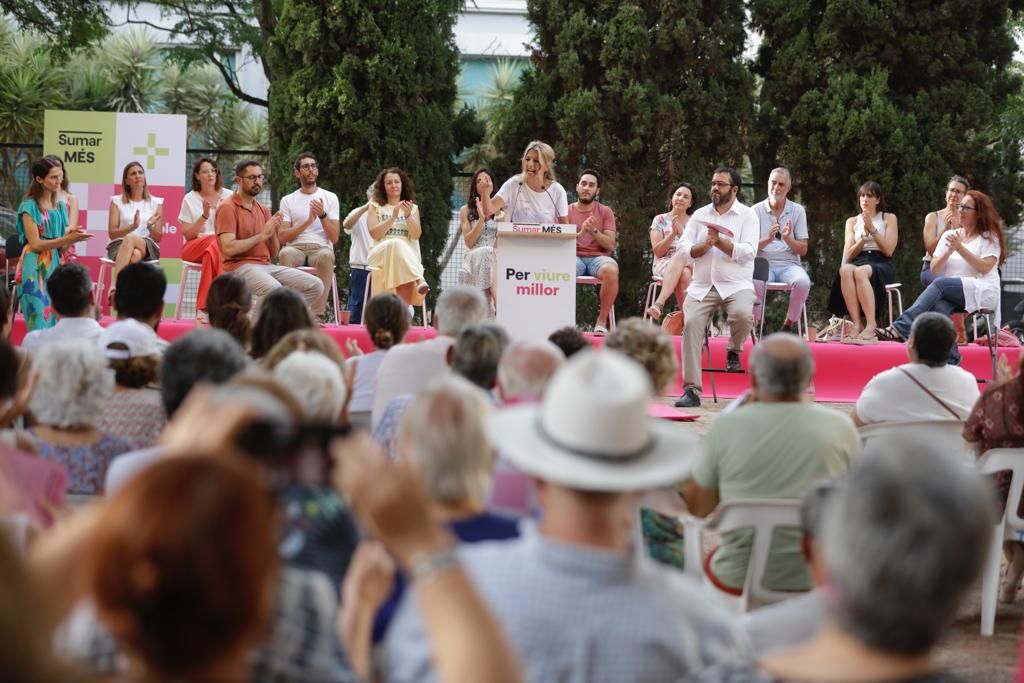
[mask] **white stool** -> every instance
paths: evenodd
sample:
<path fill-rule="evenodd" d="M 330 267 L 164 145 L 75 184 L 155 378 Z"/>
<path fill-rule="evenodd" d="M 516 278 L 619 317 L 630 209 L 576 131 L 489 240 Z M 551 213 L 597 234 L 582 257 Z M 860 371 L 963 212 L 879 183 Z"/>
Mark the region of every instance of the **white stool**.
<path fill-rule="evenodd" d="M 598 278 L 589 276 L 577 276 L 575 284 L 592 285 L 596 287 L 601 287 L 601 282 Z M 608 328 L 610 332 L 616 327 L 614 302 L 609 311 L 608 322 Z"/>
<path fill-rule="evenodd" d="M 650 318 L 647 311 L 657 300 L 663 281 L 662 277 L 654 276 L 651 281 L 648 287 L 644 305 L 644 312 L 642 317 L 646 320 Z"/>
<path fill-rule="evenodd" d="M 368 268 L 362 311 L 363 312 L 361 325 L 365 326 L 366 311 L 368 302 L 370 298 L 373 271 Z M 427 313 L 426 301 L 425 297 L 421 307 L 422 325 L 428 328 L 429 324 Z"/>
<path fill-rule="evenodd" d="M 338 293 L 336 273 L 332 269 L 331 288 L 331 293 L 334 303 L 334 323 L 340 326 L 340 301 Z M 299 266 L 297 270 L 311 274 L 319 279 L 319 274 L 315 267 L 309 266 Z"/>
<path fill-rule="evenodd" d="M 183 306 L 186 300 L 186 290 L 190 273 L 199 273 L 201 278 L 202 264 L 181 260 L 182 267 L 175 311 L 175 315 L 176 319 L 180 320 L 184 319 L 182 315 Z M 197 307 L 198 283 L 197 283 L 194 297 L 190 297 L 192 305 L 192 319 L 196 319 L 198 311 Z"/>
<path fill-rule="evenodd" d="M 764 322 L 765 314 L 765 306 L 768 292 L 777 291 L 788 291 L 792 297 L 794 286 L 788 283 L 782 282 L 767 282 L 765 286 L 764 295 L 761 304 L 761 319 L 757 335 L 759 339 L 763 337 Z M 814 340 L 807 338 L 808 323 L 807 314 L 806 303 L 802 306 L 800 318 L 795 321 L 797 326 L 797 332 L 799 336 L 804 336 L 809 342 Z"/>
<path fill-rule="evenodd" d="M 103 314 L 110 314 L 110 307 L 106 295 L 109 288 L 107 280 L 111 278 L 113 269 L 115 262 L 109 258 L 101 257 L 97 280 L 93 286 L 93 294 L 96 305 Z M 159 260 L 142 261 L 147 264 L 159 267 Z"/>

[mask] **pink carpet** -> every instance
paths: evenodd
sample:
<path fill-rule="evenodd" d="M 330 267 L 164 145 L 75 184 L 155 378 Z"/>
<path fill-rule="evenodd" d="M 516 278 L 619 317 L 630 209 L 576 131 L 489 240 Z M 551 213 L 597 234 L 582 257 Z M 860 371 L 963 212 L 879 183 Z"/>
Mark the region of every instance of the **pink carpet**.
<path fill-rule="evenodd" d="M 855 402 L 864 386 L 874 375 L 882 371 L 907 362 L 906 350 L 903 344 L 884 342 L 869 347 L 834 343 L 814 343 L 810 345 L 816 366 L 812 389 L 816 401 L 851 403 Z M 986 347 L 970 345 L 959 347 L 963 358 L 962 367 L 972 373 L 980 380 L 990 380 L 992 376 L 990 356 Z M 374 349 L 365 328 L 359 325 L 338 326 L 329 325 L 321 329 L 342 348 L 347 339 L 353 339 L 367 353 Z M 750 387 L 747 374 L 715 373 L 714 378 L 719 398 L 734 398 Z M 195 328 L 194 321 L 169 319 L 160 322 L 159 335 L 170 342 Z M 714 367 L 724 367 L 727 337 L 714 337 L 711 341 L 712 360 Z M 406 336 L 405 343 L 413 343 L 435 337 L 437 332 L 432 328 L 412 327 Z M 26 333 L 23 317 L 17 315 L 11 335 L 12 342 L 19 343 Z M 1012 368 L 1016 366 L 1020 348 L 1000 348 L 999 353 L 1006 356 Z M 710 373 L 704 373 L 703 392 L 706 400 L 711 398 Z M 682 393 L 681 375 L 665 395 L 677 396 Z M 747 368 L 751 345 L 749 341 L 741 354 L 742 365 Z M 673 337 L 677 355 L 681 360 L 681 337 Z M 604 339 L 587 334 L 588 339 L 599 348 Z M 105 318 L 100 322 L 104 325 L 111 323 L 112 318 Z"/>

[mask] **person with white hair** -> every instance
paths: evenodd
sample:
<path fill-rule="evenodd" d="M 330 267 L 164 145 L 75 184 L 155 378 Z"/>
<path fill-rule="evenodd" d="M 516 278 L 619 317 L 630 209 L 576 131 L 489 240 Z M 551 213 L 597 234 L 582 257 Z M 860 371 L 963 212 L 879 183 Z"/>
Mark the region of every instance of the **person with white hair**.
<path fill-rule="evenodd" d="M 401 344 L 391 349 L 381 362 L 377 375 L 377 381 L 372 410 L 371 424 L 376 427 L 391 400 L 403 394 L 417 392 L 435 377 L 449 372 L 447 354 L 455 339 L 466 327 L 483 321 L 487 314 L 487 301 L 478 289 L 465 285 L 457 285 L 446 289 L 438 297 L 434 315 L 437 332 L 436 338 L 418 344 Z"/>
<path fill-rule="evenodd" d="M 506 348 L 499 363 L 496 389 L 500 401 L 506 405 L 522 402 L 538 401 L 551 378 L 565 363 L 565 357 L 557 346 L 549 341 L 516 341 Z"/>
<path fill-rule="evenodd" d="M 410 463 L 423 484 L 431 501 L 433 518 L 447 525 L 460 542 L 468 543 L 515 538 L 519 535 L 518 520 L 489 512 L 486 503 L 490 488 L 495 456 L 485 430 L 485 421 L 491 410 L 484 393 L 468 381 L 455 374 L 436 379 L 410 404 L 400 420 L 397 437 L 398 457 Z M 346 579 L 345 595 L 355 595 L 355 601 L 343 602 L 343 622 L 347 623 L 346 634 L 361 634 L 358 638 L 346 642 L 348 652 L 353 653 L 353 660 L 368 660 L 370 624 L 376 618 L 373 633 L 375 642 L 383 637 L 404 595 L 406 580 L 398 574 L 391 595 L 382 603 L 349 588 L 348 583 L 361 583 L 368 568 L 360 565 L 357 555 Z"/>
<path fill-rule="evenodd" d="M 715 420 L 703 442 L 703 448 L 683 489 L 688 511 L 700 518 L 711 513 L 721 502 L 749 499 L 799 499 L 815 482 L 842 474 L 860 451 L 860 439 L 849 417 L 802 399 L 814 372 L 814 363 L 808 346 L 799 337 L 781 332 L 768 336 L 755 346 L 750 358 L 752 402 Z M 726 593 L 740 595 L 748 568 L 752 531 L 738 530 L 723 534 L 720 545 L 705 562 L 705 572 L 713 586 Z M 800 548 L 798 529 L 778 531 L 768 557 L 764 583 L 773 590 L 806 591 L 811 582 Z"/>
<path fill-rule="evenodd" d="M 341 370 L 337 363 L 316 351 L 294 351 L 277 364 L 273 371 L 278 380 L 290 391 L 302 409 L 303 419 L 307 422 L 334 423 L 340 420 L 346 397 L 346 389 Z"/>
<path fill-rule="evenodd" d="M 822 538 L 826 619 L 813 638 L 806 643 L 768 653 L 751 662 L 719 662 L 692 679 L 696 683 L 813 683 L 854 680 L 860 683 L 949 683 L 962 680 L 943 671 L 932 653 L 953 620 L 967 591 L 973 586 L 986 560 L 994 518 L 990 493 L 982 479 L 965 467 L 939 443 L 903 443 L 897 439 L 858 460 L 826 511 Z"/>
<path fill-rule="evenodd" d="M 737 648 L 729 623 L 717 605 L 706 599 L 692 579 L 642 560 L 633 549 L 636 492 L 679 481 L 690 468 L 697 443 L 692 436 L 646 415 L 652 385 L 645 372 L 634 362 L 613 351 L 578 353 L 552 380 L 541 403 L 507 408 L 489 417 L 486 428 L 493 445 L 521 469 L 536 478 L 542 518 L 536 527 L 523 524 L 520 539 L 463 546 L 456 555 L 442 553 L 418 559 L 417 566 L 432 567 L 448 561 L 464 567 L 522 658 L 527 680 L 537 683 L 586 680 L 590 683 L 620 683 L 624 681 L 678 681 L 722 658 L 734 655 Z M 384 643 L 383 656 L 389 679 L 410 682 L 439 680 L 432 668 L 430 649 L 418 605 L 405 600 Z"/>
<path fill-rule="evenodd" d="M 109 401 L 114 387 L 114 375 L 109 372 L 106 359 L 94 340 L 79 339 L 59 341 L 39 349 L 34 354 L 34 364 L 40 376 L 28 407 L 39 423 L 27 430 L 42 459 L 52 460 L 64 466 L 69 472 L 68 493 L 90 495 L 103 494 L 107 468 L 116 455 L 132 450 L 132 445 L 125 439 L 105 433 L 98 428 L 104 405 Z"/>

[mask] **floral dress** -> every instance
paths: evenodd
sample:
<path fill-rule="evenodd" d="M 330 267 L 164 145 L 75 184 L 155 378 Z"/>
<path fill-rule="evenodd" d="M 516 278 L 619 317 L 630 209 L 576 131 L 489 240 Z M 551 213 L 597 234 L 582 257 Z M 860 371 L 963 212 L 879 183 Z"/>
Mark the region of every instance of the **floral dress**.
<path fill-rule="evenodd" d="M 458 274 L 458 283 L 469 285 L 481 290 L 486 290 L 491 288 L 493 284 L 494 245 L 497 238 L 497 223 L 493 217 L 486 221 L 480 234 L 472 249 L 467 251 L 461 268 Z"/>
<path fill-rule="evenodd" d="M 16 292 L 28 331 L 49 328 L 56 324 L 57 318 L 46 289 L 46 281 L 60 263 L 59 249 L 55 248 L 36 253 L 28 245 L 23 218 L 27 213 L 38 227 L 40 239 L 57 239 L 63 237 L 69 222 L 67 206 L 64 202 L 59 202 L 56 208 L 48 210 L 44 215 L 34 199 L 25 199 L 18 208 L 17 234 L 24 247 L 16 275 Z"/>

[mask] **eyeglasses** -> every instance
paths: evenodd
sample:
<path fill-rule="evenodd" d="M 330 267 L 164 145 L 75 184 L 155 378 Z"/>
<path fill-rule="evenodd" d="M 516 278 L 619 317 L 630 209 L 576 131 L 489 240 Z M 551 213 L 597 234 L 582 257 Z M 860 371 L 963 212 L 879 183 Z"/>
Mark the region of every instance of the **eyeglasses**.
<path fill-rule="evenodd" d="M 962 204 L 958 204 L 956 208 L 961 211 L 977 211 L 976 207 L 964 204 L 960 203 Z"/>
<path fill-rule="evenodd" d="M 966 193 L 965 192 L 956 188 L 949 187 L 947 191 L 948 193 L 956 195 L 963 195 Z"/>
<path fill-rule="evenodd" d="M 299 170 L 305 171 L 318 169 L 318 163 L 307 163 L 299 165 Z"/>
<path fill-rule="evenodd" d="M 261 174 L 262 175 L 256 175 L 242 176 L 241 178 L 248 181 L 253 182 L 262 182 L 265 178 L 265 176 Z"/>
<path fill-rule="evenodd" d="M 713 181 L 711 184 L 711 188 L 726 188 L 734 186 L 732 183 L 728 182 Z"/>

